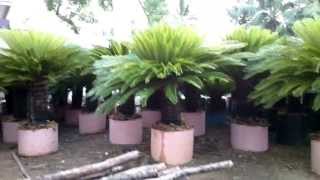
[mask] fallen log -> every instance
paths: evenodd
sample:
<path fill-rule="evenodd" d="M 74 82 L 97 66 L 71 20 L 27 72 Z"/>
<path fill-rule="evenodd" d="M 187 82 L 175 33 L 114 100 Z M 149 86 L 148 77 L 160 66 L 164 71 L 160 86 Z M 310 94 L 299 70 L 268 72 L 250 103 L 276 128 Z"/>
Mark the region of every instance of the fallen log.
<path fill-rule="evenodd" d="M 158 163 L 160 164 L 147 165 L 134 168 L 114 174 L 114 175 L 107 176 L 100 179 L 98 180 L 138 180 L 151 177 L 155 177 L 157 176 L 159 171 L 164 170 L 166 167 L 167 166 L 163 163 Z"/>
<path fill-rule="evenodd" d="M 233 162 L 230 160 L 227 161 L 225 161 L 214 163 L 209 163 L 209 164 L 192 167 L 175 168 L 171 168 L 168 170 L 163 171 L 159 174 L 163 174 L 160 177 L 148 179 L 151 180 L 174 180 L 185 176 L 212 171 L 221 169 L 225 168 L 229 168 L 233 167 Z"/>
<path fill-rule="evenodd" d="M 98 163 L 85 165 L 80 167 L 77 167 L 72 169 L 66 170 L 51 174 L 36 177 L 36 179 L 45 180 L 61 180 L 74 179 L 78 179 L 81 177 L 87 176 L 89 175 L 98 173 L 106 170 L 123 163 L 136 159 L 140 157 L 140 152 L 136 151 L 132 151 L 112 158 L 107 159 L 104 161 Z"/>
<path fill-rule="evenodd" d="M 93 174 L 86 176 L 82 177 L 81 176 L 79 180 L 90 180 L 100 178 L 106 176 L 110 174 L 114 174 L 124 170 L 126 168 L 123 166 L 114 166 L 116 167 L 113 167 L 109 170 L 105 171 L 107 172 L 101 172 Z"/>
<path fill-rule="evenodd" d="M 24 178 L 29 180 L 30 179 L 31 179 L 30 175 L 28 174 L 24 167 L 19 158 L 16 154 L 15 152 L 11 152 L 11 154 L 13 158 L 17 164 Z"/>

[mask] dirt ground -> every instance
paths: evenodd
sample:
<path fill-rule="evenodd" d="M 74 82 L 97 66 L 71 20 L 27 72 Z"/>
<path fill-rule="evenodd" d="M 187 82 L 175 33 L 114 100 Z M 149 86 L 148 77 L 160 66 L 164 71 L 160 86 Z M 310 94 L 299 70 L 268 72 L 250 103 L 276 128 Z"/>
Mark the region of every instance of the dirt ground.
<path fill-rule="evenodd" d="M 212 127 L 207 130 L 207 135 L 195 139 L 195 151 L 194 160 L 186 165 L 197 165 L 224 160 L 233 160 L 235 165 L 232 169 L 192 176 L 190 180 L 313 180 L 320 179 L 320 177 L 310 171 L 309 155 L 309 146 L 300 147 L 288 146 L 284 146 L 272 144 L 271 148 L 268 152 L 258 154 L 232 150 L 230 146 L 228 127 Z M 153 163 L 148 154 L 149 154 L 148 130 L 145 130 L 145 139 L 143 144 L 138 146 L 124 146 L 112 145 L 108 142 L 106 134 L 88 135 L 79 135 L 76 128 L 64 127 L 60 129 L 60 148 L 58 152 L 50 155 L 34 158 L 27 158 L 21 157 L 21 161 L 29 173 L 33 177 L 42 174 L 50 173 L 78 166 L 101 161 L 109 157 L 115 156 L 127 151 L 137 149 L 144 153 L 144 157 L 133 163 L 138 164 L 142 164 Z M 11 180 L 22 179 L 22 176 L 17 166 L 11 156 L 9 151 L 16 150 L 16 146 L 0 144 L 0 180 Z"/>

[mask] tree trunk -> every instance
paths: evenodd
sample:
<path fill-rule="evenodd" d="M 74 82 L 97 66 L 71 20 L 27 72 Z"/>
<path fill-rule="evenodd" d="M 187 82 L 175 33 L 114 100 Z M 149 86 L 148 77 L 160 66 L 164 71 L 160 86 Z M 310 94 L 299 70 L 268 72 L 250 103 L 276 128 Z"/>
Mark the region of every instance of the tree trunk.
<path fill-rule="evenodd" d="M 97 108 L 98 104 L 98 100 L 97 99 L 93 99 L 90 97 L 86 97 L 85 102 L 85 107 L 86 111 L 91 112 L 95 112 Z M 86 91 L 87 93 L 92 89 L 93 85 L 93 80 L 89 82 L 88 82 L 86 87 Z"/>
<path fill-rule="evenodd" d="M 102 162 L 82 166 L 67 170 L 61 171 L 57 173 L 51 174 L 46 175 L 37 177 L 36 179 L 43 180 L 60 180 L 75 179 L 79 179 L 79 178 L 104 171 L 120 164 L 139 158 L 140 154 L 140 152 L 136 151 L 133 151 L 129 152 L 113 158 L 110 158 Z"/>
<path fill-rule="evenodd" d="M 138 180 L 147 178 L 152 177 L 156 177 L 159 171 L 164 170 L 166 167 L 167 166 L 163 163 L 158 163 L 160 164 L 147 165 L 134 168 L 124 171 L 120 172 L 116 174 L 101 178 L 100 180 Z"/>
<path fill-rule="evenodd" d="M 32 121 L 35 122 L 35 121 L 40 122 L 44 122 L 48 120 L 49 120 L 48 109 L 48 104 L 49 106 L 48 99 L 48 79 L 45 77 L 40 77 L 34 81 L 31 86 L 30 92 L 30 116 Z"/>
<path fill-rule="evenodd" d="M 135 114 L 136 110 L 135 112 L 135 96 L 131 96 L 126 102 L 118 107 L 117 108 L 117 109 L 120 113 L 125 115 L 128 116 L 133 116 L 131 115 Z"/>
<path fill-rule="evenodd" d="M 184 110 L 188 112 L 198 112 L 196 111 L 200 110 L 200 102 L 201 100 L 200 91 L 196 88 L 190 85 L 185 85 L 183 89 L 183 92 L 185 96 L 184 105 Z"/>
<path fill-rule="evenodd" d="M 5 95 L 5 102 L 6 100 L 5 109 L 5 114 L 13 114 L 13 92 L 12 88 L 7 88 L 7 91 Z"/>
<path fill-rule="evenodd" d="M 72 108 L 75 109 L 81 109 L 82 105 L 83 91 L 83 87 L 79 85 L 77 85 L 73 88 L 72 93 Z"/>
<path fill-rule="evenodd" d="M 166 97 L 163 89 L 161 92 L 162 93 L 161 96 L 160 102 L 159 102 L 161 106 L 161 115 L 162 117 L 161 122 L 165 124 L 172 124 L 181 125 L 180 114 L 180 104 L 179 102 L 175 105 L 170 102 Z"/>
<path fill-rule="evenodd" d="M 149 179 L 150 180 L 173 180 L 182 177 L 195 174 L 208 172 L 221 169 L 234 167 L 233 166 L 233 162 L 230 160 L 226 161 L 224 161 L 215 163 L 211 163 L 204 165 L 197 166 L 191 167 L 186 167 L 182 168 L 178 167 L 175 167 L 171 170 L 165 170 L 165 172 L 164 174 L 163 172 L 161 177 Z"/>
<path fill-rule="evenodd" d="M 151 95 L 147 102 L 147 106 L 146 108 L 150 110 L 157 110 L 161 109 L 161 106 L 159 102 L 160 102 L 161 97 L 161 93 L 158 91 L 157 91 L 152 95 Z"/>

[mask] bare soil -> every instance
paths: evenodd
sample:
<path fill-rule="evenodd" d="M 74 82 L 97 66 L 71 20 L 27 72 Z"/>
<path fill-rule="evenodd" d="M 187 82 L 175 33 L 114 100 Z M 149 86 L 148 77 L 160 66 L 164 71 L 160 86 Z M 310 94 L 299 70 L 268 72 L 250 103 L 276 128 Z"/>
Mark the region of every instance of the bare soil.
<path fill-rule="evenodd" d="M 264 153 L 252 153 L 234 150 L 230 147 L 229 136 L 229 127 L 214 127 L 207 130 L 207 135 L 195 139 L 195 151 L 194 160 L 186 165 L 198 165 L 206 163 L 232 159 L 235 164 L 234 168 L 227 170 L 192 176 L 190 180 L 315 180 L 320 179 L 320 177 L 310 171 L 310 160 L 309 146 L 285 146 L 273 144 L 268 152 Z M 149 135 L 149 131 L 145 130 L 144 144 L 136 146 L 125 146 L 111 145 L 108 140 L 106 134 L 88 135 L 79 135 L 77 128 L 66 128 L 64 127 L 60 129 L 60 148 L 58 152 L 50 155 L 32 158 L 20 157 L 21 160 L 26 169 L 32 177 L 42 174 L 50 173 L 78 166 L 92 163 L 102 161 L 107 158 L 132 150 L 137 149 L 144 152 L 144 157 L 128 165 L 132 166 L 146 164 L 154 162 L 150 159 Z M 0 180 L 11 180 L 22 179 L 22 176 L 16 164 L 10 155 L 10 151 L 16 151 L 16 146 L 10 145 L 0 144 Z"/>

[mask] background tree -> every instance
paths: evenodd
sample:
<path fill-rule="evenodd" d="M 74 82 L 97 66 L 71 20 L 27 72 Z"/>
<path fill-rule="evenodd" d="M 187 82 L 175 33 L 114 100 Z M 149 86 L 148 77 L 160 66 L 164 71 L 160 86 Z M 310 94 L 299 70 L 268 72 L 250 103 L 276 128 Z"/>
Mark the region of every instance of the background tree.
<path fill-rule="evenodd" d="M 293 0 L 289 1 L 283 0 L 249 0 L 238 4 L 230 9 L 228 12 L 233 21 L 237 24 L 244 25 L 255 25 L 272 30 L 273 31 L 278 31 L 283 34 L 293 34 L 292 27 L 295 21 L 305 18 L 310 17 L 318 17 L 320 14 L 320 6 L 319 1 L 311 0 Z"/>
<path fill-rule="evenodd" d="M 147 18 L 149 25 L 151 25 L 160 21 L 169 13 L 167 5 L 166 0 L 138 0 L 139 3 L 144 13 Z"/>
<path fill-rule="evenodd" d="M 49 11 L 53 11 L 58 18 L 69 25 L 71 29 L 75 34 L 79 34 L 80 33 L 80 29 L 79 22 L 93 23 L 97 22 L 97 20 L 94 16 L 94 12 L 89 9 L 90 4 L 94 1 L 91 0 L 45 0 L 46 5 Z M 113 5 L 112 0 L 98 0 L 98 5 L 105 10 L 111 10 L 113 9 Z"/>

